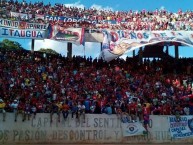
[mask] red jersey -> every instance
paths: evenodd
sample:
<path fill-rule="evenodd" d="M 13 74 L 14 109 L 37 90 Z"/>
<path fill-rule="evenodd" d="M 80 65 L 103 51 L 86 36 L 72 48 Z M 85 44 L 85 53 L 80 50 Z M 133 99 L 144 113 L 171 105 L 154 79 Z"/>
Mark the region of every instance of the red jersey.
<path fill-rule="evenodd" d="M 162 106 L 162 112 L 160 112 L 164 115 L 171 115 L 171 109 L 170 105 L 166 104 Z"/>
<path fill-rule="evenodd" d="M 143 114 L 146 115 L 150 115 L 150 108 L 148 107 L 143 107 Z"/>
<path fill-rule="evenodd" d="M 132 103 L 128 105 L 128 109 L 130 112 L 131 113 L 136 113 L 136 109 L 137 105 L 136 103 Z"/>

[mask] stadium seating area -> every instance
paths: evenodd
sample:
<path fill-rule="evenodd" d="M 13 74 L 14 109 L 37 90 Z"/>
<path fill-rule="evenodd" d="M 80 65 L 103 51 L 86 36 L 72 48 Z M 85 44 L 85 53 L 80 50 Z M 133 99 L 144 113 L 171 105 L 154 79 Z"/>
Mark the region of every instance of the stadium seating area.
<path fill-rule="evenodd" d="M 8 18 L 12 20 L 19 20 L 32 22 L 43 23 L 52 23 L 62 25 L 66 27 L 83 27 L 91 29 L 101 29 L 106 28 L 111 29 L 134 30 L 186 30 L 188 31 L 193 29 L 193 11 L 188 11 L 184 12 L 180 10 L 176 13 L 165 10 L 164 9 L 160 10 L 157 9 L 153 11 L 146 10 L 136 11 L 131 10 L 125 11 L 100 10 L 93 8 L 85 8 L 83 9 L 75 7 L 67 7 L 62 4 L 56 4 L 53 6 L 50 4 L 45 5 L 42 0 L 42 2 L 30 3 L 23 2 L 15 0 L 7 0 L 7 2 L 2 2 L 0 10 L 0 17 L 6 19 Z M 52 16 L 62 16 L 76 18 L 81 18 L 92 21 L 96 21 L 96 23 L 88 23 L 88 21 L 83 21 L 74 23 L 70 22 L 63 22 L 59 21 L 51 22 L 43 17 L 47 15 Z M 12 12 L 23 14 L 28 14 L 29 17 L 23 19 L 17 15 L 12 14 Z"/>
<path fill-rule="evenodd" d="M 37 107 L 37 112 L 43 112 L 47 113 L 51 111 L 49 106 L 52 102 L 65 103 L 69 105 L 69 109 L 79 102 L 86 105 L 86 113 L 108 113 L 106 114 L 118 113 L 118 110 L 122 112 L 126 112 L 132 115 L 138 115 L 142 114 L 143 108 L 148 106 L 149 110 L 149 114 L 162 115 L 177 114 L 193 114 L 193 108 L 192 89 L 193 77 L 191 73 L 193 68 L 192 65 L 193 59 L 166 60 L 155 60 L 151 61 L 147 60 L 140 64 L 127 58 L 127 60 L 117 59 L 108 63 L 95 59 L 90 58 L 74 57 L 71 59 L 65 57 L 54 55 L 46 55 L 46 56 L 39 52 L 35 52 L 33 56 L 29 51 L 0 51 L 0 97 L 6 104 L 5 111 L 12 111 L 10 104 L 16 100 L 19 102 L 24 104 L 23 109 L 25 109 L 25 104 Z"/>

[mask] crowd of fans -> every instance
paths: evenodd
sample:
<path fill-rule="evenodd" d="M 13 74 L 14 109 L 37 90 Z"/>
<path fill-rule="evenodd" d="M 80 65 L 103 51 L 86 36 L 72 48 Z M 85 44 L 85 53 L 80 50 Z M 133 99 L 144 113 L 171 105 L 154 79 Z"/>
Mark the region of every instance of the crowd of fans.
<path fill-rule="evenodd" d="M 57 25 L 62 25 L 65 27 L 83 27 L 91 29 L 111 29 L 134 30 L 184 30 L 188 31 L 193 30 L 193 12 L 189 10 L 184 12 L 180 9 L 176 13 L 168 11 L 164 9 L 161 10 L 157 9 L 153 11 L 146 10 L 136 11 L 131 10 L 125 11 L 102 10 L 98 10 L 94 8 L 87 8 L 89 9 L 83 8 L 85 9 L 74 7 L 67 7 L 62 4 L 55 4 L 54 6 L 50 4 L 44 4 L 44 2 L 26 3 L 25 0 L 21 1 L 15 0 L 7 0 L 6 2 L 2 1 L 0 9 L 0 17 L 2 18 L 14 20 L 21 20 L 21 17 L 18 17 L 11 15 L 11 12 L 15 12 L 20 13 L 31 15 L 31 17 L 25 17 L 25 21 L 41 23 L 53 23 Z M 82 18 L 86 20 L 92 21 L 96 21 L 96 23 L 88 23 L 88 21 L 85 21 L 73 23 L 57 21 L 56 22 L 45 20 L 44 17 L 45 15 L 54 16 L 61 16 L 78 18 Z"/>
<path fill-rule="evenodd" d="M 23 121 L 32 117 L 36 117 L 36 113 L 50 113 L 52 122 L 52 114 L 57 113 L 59 122 L 61 119 L 61 114 L 65 120 L 69 117 L 79 119 L 82 114 L 85 119 L 85 114 L 90 113 L 99 114 L 104 113 L 109 114 L 117 114 L 121 119 L 124 115 L 128 116 L 129 121 L 144 120 L 148 121 L 149 114 L 158 115 L 193 115 L 193 78 L 192 74 L 193 68 L 193 59 L 168 59 L 168 58 L 150 61 L 148 58 L 141 63 L 131 57 L 125 60 L 117 59 L 107 63 L 100 59 L 95 59 L 76 56 L 70 59 L 59 55 L 45 55 L 39 52 L 32 53 L 27 51 L 6 51 L 0 50 L 0 111 L 3 115 L 3 120 L 6 120 L 6 112 L 15 112 L 15 121 L 17 121 L 17 117 L 21 112 Z"/>

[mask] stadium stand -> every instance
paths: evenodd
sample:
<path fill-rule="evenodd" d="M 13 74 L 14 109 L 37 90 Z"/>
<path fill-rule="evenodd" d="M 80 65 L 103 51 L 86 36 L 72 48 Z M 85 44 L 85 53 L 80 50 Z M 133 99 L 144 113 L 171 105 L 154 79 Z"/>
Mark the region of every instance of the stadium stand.
<path fill-rule="evenodd" d="M 134 121 L 137 115 L 141 120 L 144 113 L 159 115 L 168 115 L 173 114 L 188 115 L 193 113 L 193 106 L 192 83 L 193 79 L 191 74 L 192 68 L 192 59 L 166 60 L 168 59 L 150 61 L 147 59 L 141 64 L 136 61 L 130 61 L 129 57 L 127 60 L 117 59 L 108 63 L 101 60 L 82 57 L 74 57 L 71 59 L 57 55 L 49 55 L 45 58 L 42 53 L 36 51 L 33 55 L 27 51 L 0 51 L 0 96 L 1 100 L 0 103 L 5 102 L 6 106 L 0 105 L 1 109 L 6 110 L 6 112 L 12 112 L 16 109 L 16 115 L 20 112 L 25 116 L 25 112 L 36 113 L 61 113 L 67 110 L 76 113 L 81 108 L 87 113 L 104 113 L 108 114 L 123 113 L 128 113 Z M 18 105 L 10 105 L 15 102 Z"/>
<path fill-rule="evenodd" d="M 192 20 L 193 16 L 193 12 L 189 10 L 189 11 L 184 12 L 180 9 L 176 13 L 168 11 L 164 9 L 160 10 L 157 9 L 153 11 L 146 10 L 144 9 L 140 11 L 135 11 L 131 10 L 125 11 L 100 10 L 93 8 L 85 8 L 83 9 L 75 7 L 67 7 L 62 4 L 56 4 L 52 6 L 50 3 L 46 5 L 42 2 L 31 3 L 26 3 L 25 0 L 22 2 L 11 0 L 1 2 L 0 17 L 6 19 L 8 18 L 12 20 L 19 20 L 31 22 L 46 23 L 52 23 L 62 25 L 66 27 L 83 27 L 91 29 L 102 29 L 106 28 L 110 29 L 135 30 L 184 30 L 189 31 L 193 29 Z M 84 20 L 78 22 L 74 22 L 70 21 L 69 22 L 59 21 L 55 21 L 47 19 L 46 20 L 46 16 L 62 16 L 74 18 L 80 18 Z M 21 16 L 25 13 L 25 17 Z"/>

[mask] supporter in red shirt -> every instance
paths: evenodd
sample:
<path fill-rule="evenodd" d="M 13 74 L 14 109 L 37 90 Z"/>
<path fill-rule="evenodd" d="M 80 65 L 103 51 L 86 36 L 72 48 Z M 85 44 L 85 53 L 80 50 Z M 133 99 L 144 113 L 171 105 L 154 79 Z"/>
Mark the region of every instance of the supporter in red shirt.
<path fill-rule="evenodd" d="M 168 102 L 167 102 L 163 104 L 162 109 L 162 115 L 171 115 L 171 104 Z"/>
<path fill-rule="evenodd" d="M 131 117 L 132 121 L 136 121 L 137 105 L 136 102 L 132 101 L 134 102 L 132 102 L 129 104 L 128 105 L 128 110 L 130 116 L 131 114 Z"/>
<path fill-rule="evenodd" d="M 146 130 L 147 131 L 148 131 L 148 127 L 149 121 L 150 117 L 149 119 L 150 111 L 150 104 L 148 103 L 144 103 L 143 106 L 143 117 L 144 123 L 144 127 Z"/>
<path fill-rule="evenodd" d="M 43 113 L 44 111 L 44 107 L 43 102 L 39 101 L 36 103 L 37 112 L 39 113 Z"/>

